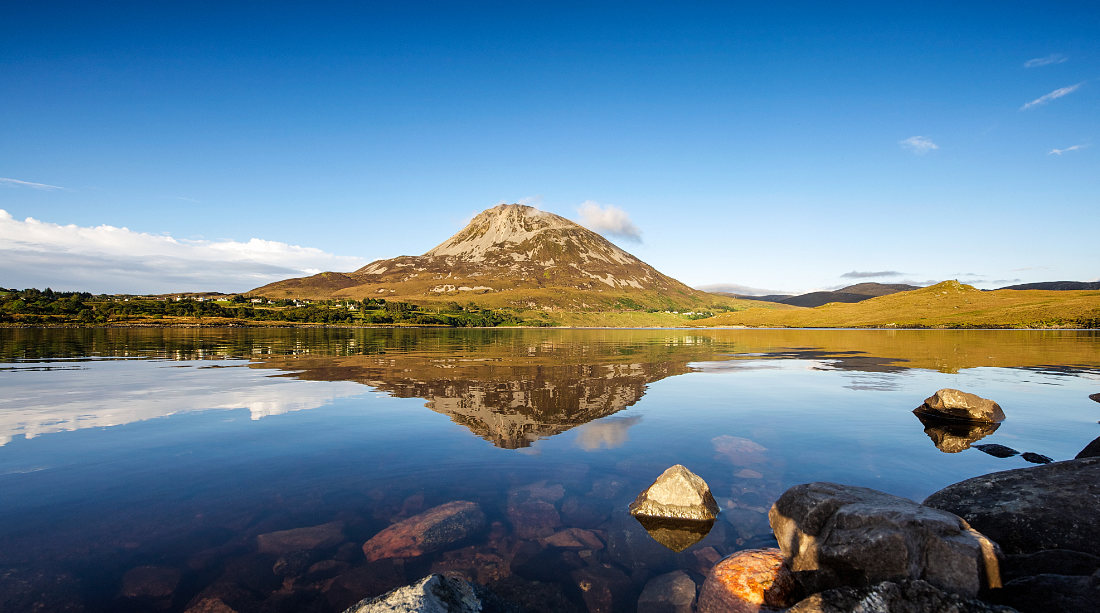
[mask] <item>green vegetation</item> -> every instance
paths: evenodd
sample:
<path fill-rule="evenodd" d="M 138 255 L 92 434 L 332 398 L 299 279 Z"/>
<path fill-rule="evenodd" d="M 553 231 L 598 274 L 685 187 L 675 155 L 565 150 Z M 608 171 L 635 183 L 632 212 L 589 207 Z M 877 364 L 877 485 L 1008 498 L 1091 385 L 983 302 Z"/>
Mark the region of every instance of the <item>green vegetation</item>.
<path fill-rule="evenodd" d="M 454 302 L 428 308 L 409 303 L 381 299 L 300 301 L 288 299 L 271 300 L 255 296 L 235 295 L 230 297 L 95 295 L 85 292 L 55 292 L 50 289 L 6 290 L 0 287 L 0 324 L 19 325 L 89 325 L 130 324 L 189 325 L 193 324 L 220 325 L 253 322 L 260 325 L 297 324 L 436 326 L 467 327 L 487 327 L 524 325 L 543 326 L 551 324 L 540 316 L 529 322 L 512 310 L 482 308 L 471 303 L 465 307 Z"/>

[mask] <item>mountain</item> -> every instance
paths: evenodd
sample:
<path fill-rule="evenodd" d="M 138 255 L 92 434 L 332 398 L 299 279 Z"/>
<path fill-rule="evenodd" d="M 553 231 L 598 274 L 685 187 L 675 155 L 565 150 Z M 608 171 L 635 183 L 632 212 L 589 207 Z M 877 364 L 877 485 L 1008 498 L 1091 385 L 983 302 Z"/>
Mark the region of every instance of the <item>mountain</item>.
<path fill-rule="evenodd" d="M 903 284 L 886 284 L 867 282 L 849 286 L 832 291 L 819 291 L 784 298 L 776 301 L 782 303 L 796 306 L 809 307 L 817 307 L 831 302 L 854 303 L 877 297 L 905 291 L 918 290 L 918 286 Z"/>
<path fill-rule="evenodd" d="M 533 308 L 547 307 L 582 310 L 596 308 L 651 308 L 680 310 L 730 301 L 691 288 L 662 273 L 593 232 L 565 218 L 524 205 L 506 203 L 479 213 L 464 229 L 421 256 L 405 256 L 375 261 L 351 273 L 326 272 L 303 278 L 288 279 L 254 289 L 250 293 L 274 298 L 349 299 L 379 298 L 418 302 L 475 301 L 482 305 Z"/>
<path fill-rule="evenodd" d="M 926 287 L 872 298 L 855 303 L 831 303 L 814 308 L 790 309 L 752 309 L 722 314 L 692 322 L 693 326 L 818 327 L 933 327 L 956 328 L 991 327 L 1030 327 L 1039 328 L 1062 327 L 1094 328 L 1100 325 L 1100 290 L 1078 291 L 1047 291 L 1035 290 L 1028 292 L 1005 290 L 984 291 L 952 280 Z"/>
<path fill-rule="evenodd" d="M 1100 290 L 1100 281 L 1094 282 L 1056 281 L 1052 282 L 1040 282 L 1014 285 L 1004 287 L 998 289 L 1011 290 L 1042 290 L 1065 291 L 1088 290 Z"/>

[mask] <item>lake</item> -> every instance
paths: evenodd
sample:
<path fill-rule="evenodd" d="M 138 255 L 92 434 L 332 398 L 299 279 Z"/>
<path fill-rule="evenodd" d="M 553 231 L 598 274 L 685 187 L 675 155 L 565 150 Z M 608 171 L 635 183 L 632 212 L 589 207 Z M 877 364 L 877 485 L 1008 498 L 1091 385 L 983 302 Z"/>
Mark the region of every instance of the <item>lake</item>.
<path fill-rule="evenodd" d="M 0 611 L 334 611 L 435 571 L 457 572 L 535 610 L 582 610 L 598 596 L 579 585 L 604 587 L 606 605 L 629 610 L 648 579 L 680 568 L 699 580 L 716 558 L 740 549 L 775 545 L 765 516 L 772 501 L 793 484 L 825 480 L 870 487 L 919 501 L 948 484 L 984 473 L 1032 465 L 1019 456 L 998 458 L 972 446 L 993 443 L 1059 460 L 1069 459 L 1100 433 L 1100 406 L 1087 397 L 1100 390 L 1100 333 L 1094 331 L 342 329 L 1 329 L 0 339 Z M 722 512 L 707 536 L 678 553 L 657 542 L 627 513 L 627 505 L 662 472 L 681 463 L 708 481 Z M 470 536 L 416 556 L 367 560 L 361 546 L 388 526 L 454 500 L 477 503 L 487 522 Z M 961 389 L 998 401 L 1008 417 L 998 428 L 950 428 L 921 422 L 911 411 L 944 387 Z"/>

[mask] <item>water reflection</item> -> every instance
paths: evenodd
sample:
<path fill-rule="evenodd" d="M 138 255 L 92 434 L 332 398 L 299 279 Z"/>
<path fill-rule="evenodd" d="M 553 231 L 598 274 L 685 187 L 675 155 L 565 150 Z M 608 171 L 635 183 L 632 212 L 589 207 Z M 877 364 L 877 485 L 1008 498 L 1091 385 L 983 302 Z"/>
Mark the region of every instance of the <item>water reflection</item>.
<path fill-rule="evenodd" d="M 682 552 L 705 538 L 714 526 L 715 520 L 704 521 L 676 520 L 657 517 L 635 516 L 636 520 L 640 523 L 652 539 L 677 553 Z"/>
<path fill-rule="evenodd" d="M 957 453 L 970 448 L 972 443 L 992 434 L 1000 427 L 1000 423 L 963 422 L 938 419 L 927 415 L 914 413 L 924 427 L 924 431 L 939 450 L 945 453 Z"/>

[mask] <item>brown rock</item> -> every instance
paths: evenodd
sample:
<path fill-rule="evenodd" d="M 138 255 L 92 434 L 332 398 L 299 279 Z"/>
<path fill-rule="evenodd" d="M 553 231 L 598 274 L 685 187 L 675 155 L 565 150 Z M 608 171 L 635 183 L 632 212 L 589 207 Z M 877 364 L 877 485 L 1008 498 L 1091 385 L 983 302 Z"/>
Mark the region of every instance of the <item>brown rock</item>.
<path fill-rule="evenodd" d="M 694 581 L 683 571 L 674 571 L 654 578 L 647 582 L 638 599 L 637 608 L 637 613 L 692 613 L 696 599 L 697 587 Z"/>
<path fill-rule="evenodd" d="M 344 526 L 343 522 L 337 521 L 314 526 L 291 529 L 261 534 L 256 537 L 259 552 L 280 555 L 297 551 L 321 549 L 338 546 L 344 539 L 343 532 Z"/>
<path fill-rule="evenodd" d="M 564 487 L 560 483 L 548 484 L 546 479 L 529 485 L 514 488 L 509 491 L 508 500 L 509 503 L 519 503 L 531 500 L 540 500 L 552 503 L 556 503 L 564 497 L 565 493 Z"/>
<path fill-rule="evenodd" d="M 654 483 L 641 493 L 629 507 L 630 513 L 636 516 L 657 517 L 671 519 L 711 521 L 717 517 L 718 507 L 708 486 L 705 481 L 682 465 L 674 465 L 663 472 Z"/>
<path fill-rule="evenodd" d="M 1004 420 L 1005 416 L 1000 406 L 994 401 L 980 397 L 976 395 L 949 388 L 944 388 L 927 398 L 921 406 L 913 411 L 919 415 L 927 415 L 940 419 L 969 422 L 1000 422 Z"/>
<path fill-rule="evenodd" d="M 604 548 L 604 543 L 594 532 L 577 528 L 569 528 L 539 540 L 540 544 L 547 547 L 553 547 L 565 549 L 586 550 L 599 550 Z"/>
<path fill-rule="evenodd" d="M 717 453 L 727 459 L 736 466 L 746 466 L 764 463 L 766 459 L 765 453 L 768 449 L 749 439 L 725 435 L 712 438 L 712 443 Z"/>
<path fill-rule="evenodd" d="M 363 544 L 363 551 L 368 562 L 388 558 L 411 558 L 442 549 L 467 539 L 486 527 L 486 518 L 480 507 L 475 503 L 467 501 L 453 501 L 433 508 L 388 527 Z"/>
<path fill-rule="evenodd" d="M 237 610 L 231 607 L 219 598 L 203 598 L 185 610 L 185 613 L 237 613 Z"/>
<path fill-rule="evenodd" d="M 944 590 L 972 597 L 983 587 L 1000 587 L 999 552 L 996 545 L 957 516 L 901 498 L 866 488 L 820 482 L 793 486 L 779 498 L 770 510 L 769 519 L 780 547 L 802 586 L 810 593 L 841 586 L 860 587 L 887 581 L 922 579 Z"/>
<path fill-rule="evenodd" d="M 507 515 L 517 536 L 522 539 L 540 538 L 552 534 L 561 524 L 560 516 L 556 508 L 552 503 L 542 500 L 534 499 L 507 505 Z"/>
<path fill-rule="evenodd" d="M 589 613 L 609 613 L 630 611 L 635 604 L 635 593 L 633 585 L 629 577 L 620 570 L 602 565 L 574 570 L 570 575 L 579 590 Z"/>
<path fill-rule="evenodd" d="M 405 575 L 402 559 L 385 559 L 352 568 L 331 580 L 323 590 L 323 594 L 332 609 L 341 611 L 364 598 L 378 595 L 406 584 L 408 580 Z"/>
<path fill-rule="evenodd" d="M 468 547 L 455 551 L 447 552 L 431 566 L 431 572 L 451 576 L 458 575 L 470 582 L 482 585 L 494 583 L 510 576 L 511 572 L 509 565 L 503 556 L 495 552 L 476 547 Z"/>
<path fill-rule="evenodd" d="M 708 573 L 699 597 L 698 613 L 755 613 L 759 611 L 772 611 L 789 605 L 796 587 L 793 576 L 779 549 L 754 549 L 740 551 L 719 561 Z"/>
<path fill-rule="evenodd" d="M 181 579 L 181 573 L 177 568 L 153 566 L 141 566 L 129 570 L 123 577 L 121 595 L 128 598 L 168 599 L 172 596 Z"/>
<path fill-rule="evenodd" d="M 704 577 L 708 574 L 713 567 L 723 556 L 713 547 L 704 547 L 690 553 L 695 561 L 694 570 Z"/>

